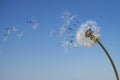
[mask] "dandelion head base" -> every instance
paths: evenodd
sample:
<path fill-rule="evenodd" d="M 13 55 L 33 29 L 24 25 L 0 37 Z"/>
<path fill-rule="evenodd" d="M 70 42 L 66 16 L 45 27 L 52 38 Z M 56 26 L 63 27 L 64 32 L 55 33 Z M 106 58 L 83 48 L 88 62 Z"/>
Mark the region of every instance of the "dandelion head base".
<path fill-rule="evenodd" d="M 87 30 L 86 29 L 85 36 L 85 37 L 90 39 L 95 42 L 99 40 L 99 37 L 94 35 L 94 33 L 91 28 Z"/>

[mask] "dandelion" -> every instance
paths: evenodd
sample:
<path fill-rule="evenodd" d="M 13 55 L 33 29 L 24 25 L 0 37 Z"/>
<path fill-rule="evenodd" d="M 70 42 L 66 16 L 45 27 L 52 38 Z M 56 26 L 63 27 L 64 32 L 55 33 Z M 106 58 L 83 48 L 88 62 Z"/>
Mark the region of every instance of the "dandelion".
<path fill-rule="evenodd" d="M 76 40 L 78 43 L 79 44 L 85 46 L 91 46 L 98 40 L 100 36 L 99 32 L 99 28 L 95 21 L 87 21 L 81 25 L 76 34 Z M 93 32 L 94 32 L 94 33 L 93 34 Z M 94 36 L 93 37 L 93 35 L 94 35 Z"/>
<path fill-rule="evenodd" d="M 108 52 L 99 40 L 100 39 L 99 28 L 96 22 L 94 21 L 87 21 L 81 25 L 76 34 L 76 40 L 79 45 L 90 46 L 97 42 L 104 51 L 108 58 L 113 68 L 116 78 L 116 80 L 119 80 L 119 78 L 117 70 L 113 61 L 109 53 Z"/>

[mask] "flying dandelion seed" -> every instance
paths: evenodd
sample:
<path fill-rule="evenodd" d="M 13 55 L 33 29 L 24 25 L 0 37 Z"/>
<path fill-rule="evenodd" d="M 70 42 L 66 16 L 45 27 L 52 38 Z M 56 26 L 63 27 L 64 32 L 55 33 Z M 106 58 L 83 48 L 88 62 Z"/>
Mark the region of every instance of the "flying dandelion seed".
<path fill-rule="evenodd" d="M 69 11 L 66 11 L 63 16 L 60 17 L 65 21 L 66 25 L 69 25 L 70 24 L 72 20 L 76 18 L 76 16 L 71 14 Z"/>
<path fill-rule="evenodd" d="M 14 25 L 12 28 L 13 32 L 14 32 L 18 31 Z"/>
<path fill-rule="evenodd" d="M 24 33 L 14 26 L 11 28 L 11 31 L 18 37 L 22 37 Z"/>
<path fill-rule="evenodd" d="M 39 27 L 39 23 L 33 18 L 31 19 L 26 21 L 26 23 L 30 25 L 31 26 L 33 30 L 35 30 Z"/>
<path fill-rule="evenodd" d="M 69 45 L 69 41 L 62 41 L 62 47 L 64 48 L 65 54 L 67 54 L 69 50 L 68 51 Z"/>
<path fill-rule="evenodd" d="M 39 25 L 36 21 L 32 26 L 33 30 L 36 30 L 39 26 Z"/>
<path fill-rule="evenodd" d="M 6 29 L 5 27 L 5 31 L 3 36 L 2 41 L 5 42 L 7 41 L 11 33 L 11 29 L 7 27 Z"/>
<path fill-rule="evenodd" d="M 63 36 L 64 32 L 65 34 L 66 28 L 64 25 L 60 27 L 60 36 Z"/>
<path fill-rule="evenodd" d="M 24 33 L 25 32 L 19 32 L 15 35 L 19 38 L 23 37 Z"/>
<path fill-rule="evenodd" d="M 56 32 L 56 30 L 54 30 L 50 31 L 50 34 L 49 34 L 51 38 Z"/>

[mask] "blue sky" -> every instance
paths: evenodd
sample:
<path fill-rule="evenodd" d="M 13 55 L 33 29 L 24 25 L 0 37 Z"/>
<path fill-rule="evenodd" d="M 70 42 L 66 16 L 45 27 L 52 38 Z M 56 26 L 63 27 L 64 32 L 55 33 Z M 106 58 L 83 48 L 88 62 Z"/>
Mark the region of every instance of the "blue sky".
<path fill-rule="evenodd" d="M 108 50 L 114 61 L 118 70 L 118 71 L 120 75 L 120 56 L 119 52 L 120 38 L 119 33 L 120 35 L 120 21 L 120 4 L 119 6 L 120 1 L 118 0 L 63 0 L 0 0 L 0 27 L 2 28 L 3 32 L 7 32 L 3 29 L 8 27 L 10 28 L 14 26 L 18 30 L 15 32 L 11 32 L 6 42 L 0 42 L 0 80 L 115 80 L 115 76 L 111 66 L 106 56 L 102 50 L 97 43 L 92 47 L 87 48 L 87 47 L 80 46 L 76 48 L 72 49 L 70 49 L 67 55 L 64 52 L 64 50 L 60 43 L 60 39 L 57 35 L 56 33 L 54 37 L 50 37 L 50 31 L 55 29 L 59 29 L 60 27 L 63 23 L 60 17 L 65 11 L 69 11 L 73 14 L 77 15 L 78 19 L 80 22 L 80 24 L 88 20 L 95 20 L 98 24 L 100 27 L 101 41 Z M 30 20 L 33 20 L 35 25 L 37 24 L 38 28 L 37 27 L 34 31 L 33 26 L 33 25 L 26 23 Z M 19 33 L 23 33 L 22 37 L 16 36 Z M 4 33 L 0 32 L 1 36 L 3 37 L 2 34 Z"/>

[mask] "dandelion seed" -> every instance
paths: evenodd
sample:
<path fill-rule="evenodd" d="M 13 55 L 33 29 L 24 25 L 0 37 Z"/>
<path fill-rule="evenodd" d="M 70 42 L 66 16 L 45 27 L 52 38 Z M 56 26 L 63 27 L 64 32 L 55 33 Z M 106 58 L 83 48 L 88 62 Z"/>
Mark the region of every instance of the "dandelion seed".
<path fill-rule="evenodd" d="M 73 31 L 73 29 L 71 28 L 67 28 L 71 31 Z"/>
<path fill-rule="evenodd" d="M 71 48 L 74 48 L 78 46 L 76 43 L 72 43 Z"/>
<path fill-rule="evenodd" d="M 39 26 L 39 24 L 38 23 L 34 23 L 32 26 L 33 30 L 36 30 Z"/>
<path fill-rule="evenodd" d="M 63 16 L 60 17 L 65 21 L 66 25 L 69 25 L 74 18 L 76 18 L 76 16 L 71 14 L 69 11 L 66 11 Z"/>
<path fill-rule="evenodd" d="M 13 32 L 14 32 L 18 31 L 14 25 L 12 28 Z"/>
<path fill-rule="evenodd" d="M 13 26 L 11 31 L 13 31 L 13 34 L 14 32 L 17 37 L 22 37 L 24 33 L 22 32 L 14 26 Z"/>
<path fill-rule="evenodd" d="M 52 37 L 56 32 L 57 31 L 54 30 L 50 31 L 50 37 Z"/>
<path fill-rule="evenodd" d="M 3 42 L 6 42 L 8 40 L 10 33 L 11 35 L 11 30 L 8 28 L 6 28 L 6 32 L 7 31 L 4 35 Z"/>
<path fill-rule="evenodd" d="M 15 35 L 18 37 L 23 37 L 24 33 L 23 32 L 19 32 Z"/>
<path fill-rule="evenodd" d="M 61 27 L 60 28 L 60 36 L 62 36 L 65 32 L 66 29 L 64 25 Z"/>
<path fill-rule="evenodd" d="M 35 30 L 39 27 L 39 23 L 35 20 L 34 20 L 33 16 L 31 20 L 27 20 L 26 22 L 31 25 L 32 29 Z"/>
<path fill-rule="evenodd" d="M 65 53 L 66 54 L 67 54 L 69 50 L 68 49 L 69 45 L 69 41 L 62 41 L 62 45 L 64 49 Z"/>

